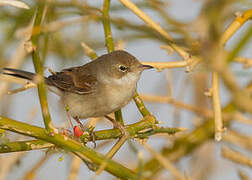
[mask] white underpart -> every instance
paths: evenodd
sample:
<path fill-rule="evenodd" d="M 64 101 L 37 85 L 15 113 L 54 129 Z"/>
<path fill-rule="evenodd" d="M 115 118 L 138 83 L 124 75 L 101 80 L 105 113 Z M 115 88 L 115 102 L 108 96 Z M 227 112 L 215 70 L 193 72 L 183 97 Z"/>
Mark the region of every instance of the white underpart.
<path fill-rule="evenodd" d="M 127 85 L 136 84 L 140 77 L 140 73 L 134 73 L 130 72 L 128 73 L 124 76 L 123 77 L 118 79 L 114 78 L 105 78 L 102 80 L 107 84 L 112 84 L 122 86 Z M 104 80 L 106 79 L 106 81 Z"/>

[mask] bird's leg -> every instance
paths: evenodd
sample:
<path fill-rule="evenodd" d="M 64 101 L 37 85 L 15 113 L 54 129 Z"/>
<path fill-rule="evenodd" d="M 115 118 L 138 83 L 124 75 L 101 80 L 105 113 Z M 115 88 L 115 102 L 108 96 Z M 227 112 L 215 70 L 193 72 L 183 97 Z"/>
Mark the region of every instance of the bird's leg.
<path fill-rule="evenodd" d="M 61 128 L 59 129 L 62 134 L 64 135 L 71 136 L 72 135 L 72 131 L 68 130 L 70 129 L 63 128 Z M 67 118 L 68 121 L 72 129 L 73 129 L 73 126 L 70 113 L 69 112 L 67 107 L 64 109 L 66 110 Z"/>
<path fill-rule="evenodd" d="M 71 126 L 74 132 L 75 133 L 76 133 L 75 128 L 73 125 L 72 121 L 71 120 L 71 116 L 69 112 L 69 108 L 67 105 L 65 108 L 66 110 L 68 119 Z M 74 118 L 74 119 L 79 125 L 81 129 L 82 133 L 86 130 L 86 129 L 80 121 L 78 117 L 77 116 L 72 118 Z M 92 141 L 94 145 L 94 149 L 96 146 L 95 138 L 94 131 L 93 133 L 94 128 L 92 128 L 89 133 L 91 137 Z"/>
<path fill-rule="evenodd" d="M 73 130 L 75 135 L 76 135 L 75 132 L 76 134 L 75 129 L 75 128 L 72 122 L 71 117 L 72 117 L 69 112 L 69 108 L 67 105 L 65 108 L 67 114 L 67 118 L 71 127 Z M 84 131 L 83 128 L 84 130 L 84 127 L 81 122 L 80 122 L 78 117 L 76 117 L 74 118 L 76 122 L 78 122 L 81 128 L 81 130 Z"/>
<path fill-rule="evenodd" d="M 88 129 L 91 139 L 94 145 L 94 148 L 96 148 L 96 145 L 94 131 L 93 132 L 94 128 L 90 128 L 92 129 Z M 75 121 L 80 125 L 82 131 L 85 131 L 87 128 L 86 129 L 80 121 L 78 117 L 74 117 Z"/>
<path fill-rule="evenodd" d="M 104 116 L 104 117 L 111 121 L 113 124 L 114 128 L 116 128 L 120 130 L 122 134 L 122 136 L 126 135 L 127 133 L 127 132 L 124 126 L 114 119 L 110 117 L 107 115 Z"/>
<path fill-rule="evenodd" d="M 96 148 L 96 144 L 95 139 L 94 128 L 96 127 L 91 126 L 88 130 L 88 131 L 90 135 L 92 143 L 93 141 L 94 147 L 95 148 Z"/>
<path fill-rule="evenodd" d="M 74 119 L 79 125 L 82 131 L 85 131 L 85 127 L 83 125 L 80 121 L 78 117 L 73 117 Z"/>
<path fill-rule="evenodd" d="M 74 127 L 72 122 L 70 113 L 69 112 L 69 107 L 67 106 L 66 105 L 65 110 L 66 110 L 67 118 L 72 129 L 74 128 L 72 127 Z"/>

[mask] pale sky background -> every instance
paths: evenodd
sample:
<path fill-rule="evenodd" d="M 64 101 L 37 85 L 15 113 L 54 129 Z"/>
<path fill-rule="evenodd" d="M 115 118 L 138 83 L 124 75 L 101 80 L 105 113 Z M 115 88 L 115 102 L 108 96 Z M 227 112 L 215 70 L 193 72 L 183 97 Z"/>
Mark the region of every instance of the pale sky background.
<path fill-rule="evenodd" d="M 167 56 L 166 51 L 160 49 L 161 43 L 155 42 L 151 40 L 140 40 L 137 42 L 126 44 L 126 49 L 140 60 L 149 61 L 170 61 L 182 59 L 175 54 Z M 53 155 L 53 156 L 39 171 L 37 175 L 37 179 L 42 180 L 53 180 L 57 178 L 59 180 L 65 180 L 68 176 L 70 159 L 68 155 L 61 153 Z M 30 112 L 33 107 L 40 109 L 36 89 L 32 89 L 12 96 L 15 101 L 13 112 L 9 117 L 20 121 L 26 120 Z M 170 0 L 171 6 L 167 11 L 177 19 L 185 22 L 189 22 L 195 19 L 199 14 L 202 3 L 200 0 Z M 143 73 L 140 81 L 138 85 L 138 91 L 144 93 L 151 93 L 159 95 L 166 95 L 167 90 L 164 82 L 165 72 L 158 72 L 154 70 L 150 70 Z M 230 161 L 224 160 L 220 160 L 220 148 L 225 144 L 221 142 L 215 147 L 216 157 L 219 166 L 215 173 L 214 178 L 209 177 L 208 179 L 222 180 L 224 179 L 235 180 L 239 179 L 234 168 L 229 168 L 235 166 Z M 39 151 L 30 151 L 22 161 L 22 165 L 14 168 L 8 178 L 8 180 L 18 180 L 24 172 L 30 169 L 33 165 L 43 154 Z M 148 109 L 156 116 L 159 121 L 163 121 L 165 126 L 173 126 L 172 120 L 173 116 L 172 114 L 174 109 L 169 105 L 145 103 Z M 61 112 L 57 96 L 48 92 L 48 98 L 50 106 L 50 110 L 54 123 L 58 125 L 62 124 L 66 119 L 65 115 Z M 192 77 L 192 73 L 186 74 L 182 68 L 180 69 L 172 69 L 171 72 L 173 77 L 172 81 L 173 87 L 173 97 L 177 98 L 179 92 L 185 76 L 190 80 Z M 62 65 L 52 56 L 47 58 L 46 65 L 57 71 L 63 68 L 82 64 L 90 60 L 83 54 L 82 60 L 77 62 L 72 62 Z M 123 109 L 123 114 L 126 124 L 133 123 L 141 117 L 140 113 L 136 111 L 135 104 L 132 102 Z M 126 143 L 114 158 L 123 164 L 136 160 L 136 155 L 130 151 L 127 144 Z M 181 119 L 189 119 L 183 122 L 180 127 L 192 128 L 192 114 L 184 111 L 181 115 Z M 95 173 L 87 169 L 84 163 L 81 167 L 79 175 L 80 179 L 87 179 Z M 192 103 L 193 96 L 191 91 L 192 87 L 189 83 L 186 88 L 186 92 L 181 100 L 188 103 Z M 150 138 L 148 142 L 155 149 L 161 148 L 166 141 L 156 138 Z M 187 165 L 191 158 L 184 158 L 177 164 L 186 173 L 190 170 Z M 102 25 L 98 25 L 91 31 L 93 36 L 97 35 L 104 39 Z M 221 87 L 221 98 L 223 105 L 230 99 L 224 87 Z M 39 126 L 43 126 L 42 117 L 40 111 L 31 123 Z M 137 22 L 142 22 L 127 9 L 119 16 L 125 16 L 129 17 Z M 227 48 L 232 47 L 232 43 L 236 41 L 239 34 L 248 26 L 246 25 L 227 43 Z M 116 179 L 104 171 L 96 180 L 111 179 Z M 250 42 L 250 46 L 241 54 L 247 57 L 252 57 L 251 50 L 252 46 Z M 33 67 L 31 61 L 27 62 L 22 69 L 33 71 Z M 234 71 L 241 72 L 241 66 L 234 64 Z M 242 169 L 252 177 L 251 169 L 240 167 Z M 239 80 L 245 83 L 248 76 L 239 76 Z M 145 11 L 154 19 L 158 20 L 156 14 Z M 145 157 L 149 156 L 148 152 L 144 151 L 141 147 L 137 145 L 139 150 L 143 150 Z M 239 129 L 240 131 L 251 132 L 251 128 L 246 129 Z M 104 50 L 98 52 L 99 55 L 106 53 L 106 49 L 104 46 Z M 116 38 L 120 32 L 112 29 Z M 107 152 L 111 146 L 104 149 L 100 152 Z M 102 5 L 102 1 L 95 1 L 93 3 Z M 246 7 L 238 7 L 241 11 L 246 9 Z M 63 162 L 58 160 L 60 156 L 63 156 Z M 246 73 L 251 74 L 251 70 L 245 70 Z M 100 125 L 97 129 L 105 127 Z M 123 158 L 126 153 L 128 158 Z M 111 14 L 112 17 L 119 14 Z M 225 166 L 229 170 L 225 172 Z M 107 127 L 112 126 L 107 123 Z M 112 0 L 113 3 L 118 1 Z"/>

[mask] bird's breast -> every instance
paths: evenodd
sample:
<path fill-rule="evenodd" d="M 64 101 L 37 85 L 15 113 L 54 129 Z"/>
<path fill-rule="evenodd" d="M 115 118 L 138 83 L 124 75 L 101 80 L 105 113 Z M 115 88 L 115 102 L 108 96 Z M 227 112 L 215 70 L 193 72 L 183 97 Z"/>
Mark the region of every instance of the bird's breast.
<path fill-rule="evenodd" d="M 67 106 L 71 115 L 71 116 L 76 117 L 83 118 L 96 117 L 103 116 L 116 111 L 121 108 L 128 104 L 129 102 L 132 98 L 136 90 L 136 83 L 130 86 L 126 85 L 122 85 L 120 86 L 116 85 L 110 86 L 112 85 L 103 85 L 97 89 L 100 89 L 90 94 L 82 95 L 71 93 L 65 93 L 62 97 L 62 102 L 63 100 L 65 106 Z"/>
<path fill-rule="evenodd" d="M 108 99 L 109 99 L 108 101 L 112 102 L 111 104 L 111 108 L 117 110 L 127 105 L 134 95 L 136 90 L 136 84 L 132 84 L 131 86 L 123 85 L 115 87 L 111 87 L 109 91 Z"/>

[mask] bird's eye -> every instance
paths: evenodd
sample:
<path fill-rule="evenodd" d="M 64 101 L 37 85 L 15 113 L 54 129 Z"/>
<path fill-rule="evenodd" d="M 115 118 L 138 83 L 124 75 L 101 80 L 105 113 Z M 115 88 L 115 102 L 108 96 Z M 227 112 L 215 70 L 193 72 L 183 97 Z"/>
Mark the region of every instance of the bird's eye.
<path fill-rule="evenodd" d="M 120 65 L 119 68 L 121 71 L 125 72 L 127 69 L 128 68 L 122 65 Z"/>

